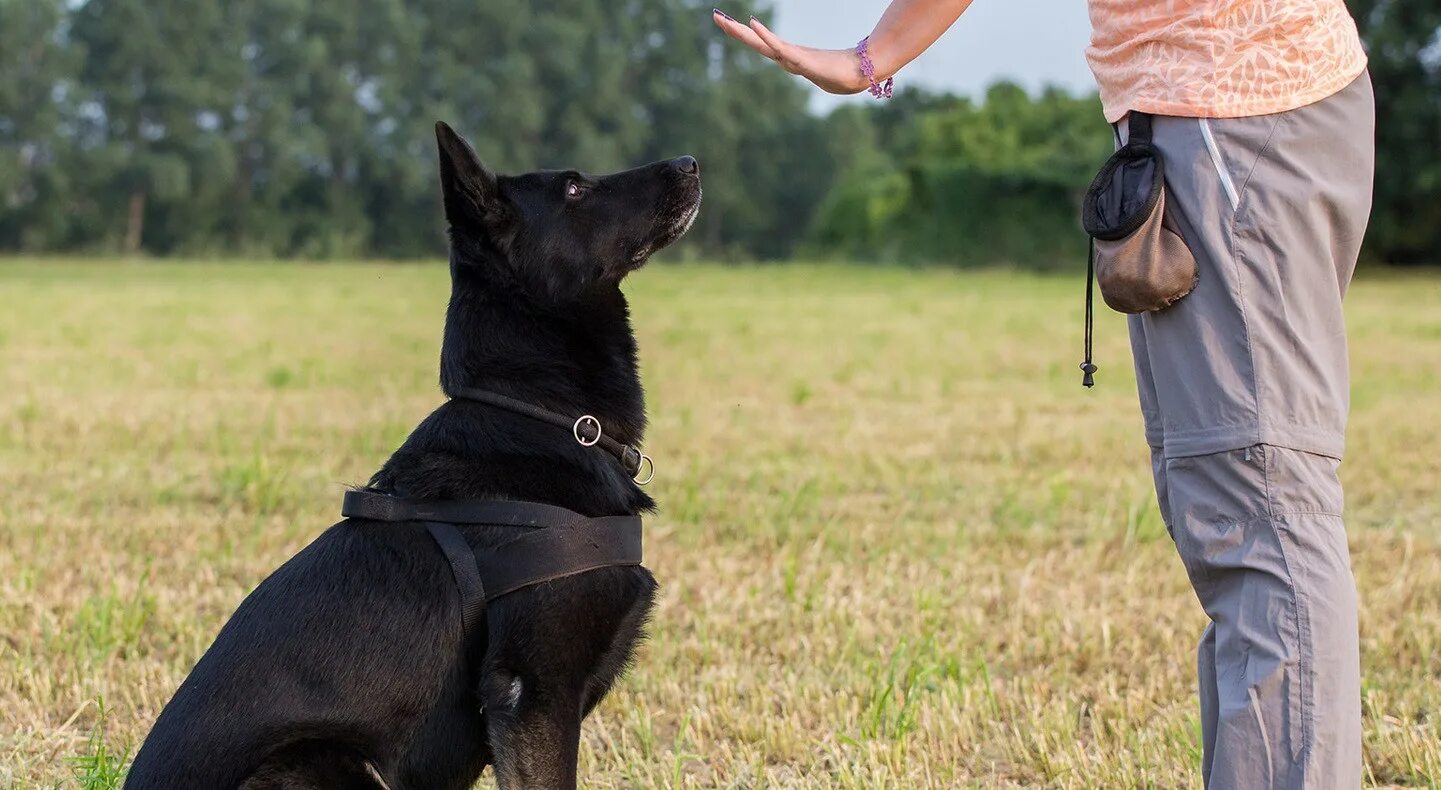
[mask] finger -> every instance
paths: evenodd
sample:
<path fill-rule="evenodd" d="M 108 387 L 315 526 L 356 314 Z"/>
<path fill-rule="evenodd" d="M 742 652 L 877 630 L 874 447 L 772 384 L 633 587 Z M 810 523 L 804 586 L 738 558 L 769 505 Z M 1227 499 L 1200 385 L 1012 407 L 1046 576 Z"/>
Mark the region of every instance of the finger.
<path fill-rule="evenodd" d="M 774 60 L 778 59 L 776 53 L 748 28 L 735 22 L 726 24 L 726 32 L 732 37 L 769 59 Z"/>
<path fill-rule="evenodd" d="M 791 45 L 781 39 L 768 29 L 759 19 L 752 17 L 748 29 L 756 35 L 764 46 L 768 47 L 774 54 L 775 59 L 783 63 L 789 63 L 794 61 Z"/>
<path fill-rule="evenodd" d="M 762 55 L 773 60 L 775 59 L 775 52 L 762 41 L 758 35 L 751 29 L 717 10 L 713 16 L 715 23 L 728 35 L 753 49 Z"/>

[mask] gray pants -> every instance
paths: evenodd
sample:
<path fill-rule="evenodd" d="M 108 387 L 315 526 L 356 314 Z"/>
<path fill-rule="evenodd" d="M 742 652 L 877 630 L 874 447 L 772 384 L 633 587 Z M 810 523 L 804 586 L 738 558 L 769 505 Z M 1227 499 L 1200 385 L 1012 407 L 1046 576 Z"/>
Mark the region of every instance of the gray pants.
<path fill-rule="evenodd" d="M 1210 624 L 1200 642 L 1198 666 L 1204 746 L 1203 775 L 1208 788 L 1356 788 L 1362 783 L 1361 710 L 1356 594 L 1342 517 L 1343 495 L 1338 478 L 1349 400 L 1348 360 L 1342 306 L 1370 211 L 1374 148 L 1374 106 L 1369 78 L 1365 73 L 1345 90 L 1316 104 L 1274 115 L 1234 119 L 1156 118 L 1153 135 L 1165 161 L 1169 209 L 1197 260 L 1200 279 L 1195 292 L 1165 311 L 1131 317 L 1130 328 L 1139 392 L 1162 514 Z"/>

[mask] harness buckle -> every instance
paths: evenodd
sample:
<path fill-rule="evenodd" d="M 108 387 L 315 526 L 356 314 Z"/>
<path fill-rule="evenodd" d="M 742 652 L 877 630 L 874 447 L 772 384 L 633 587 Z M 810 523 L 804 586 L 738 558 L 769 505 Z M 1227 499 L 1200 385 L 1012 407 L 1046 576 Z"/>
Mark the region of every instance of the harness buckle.
<path fill-rule="evenodd" d="M 575 421 L 572 427 L 573 436 L 580 445 L 584 447 L 590 447 L 596 445 L 601 439 L 603 431 L 598 419 L 590 415 L 583 415 Z M 582 426 L 593 426 L 594 430 L 594 436 L 588 439 L 581 433 Z"/>

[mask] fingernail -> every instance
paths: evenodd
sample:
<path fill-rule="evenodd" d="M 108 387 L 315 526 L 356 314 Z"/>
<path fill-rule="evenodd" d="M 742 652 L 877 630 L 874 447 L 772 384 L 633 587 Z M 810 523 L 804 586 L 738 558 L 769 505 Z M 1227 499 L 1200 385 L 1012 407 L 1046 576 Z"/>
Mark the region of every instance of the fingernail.
<path fill-rule="evenodd" d="M 735 20 L 722 10 L 716 8 L 713 9 L 713 13 L 718 15 L 727 20 L 734 22 Z"/>

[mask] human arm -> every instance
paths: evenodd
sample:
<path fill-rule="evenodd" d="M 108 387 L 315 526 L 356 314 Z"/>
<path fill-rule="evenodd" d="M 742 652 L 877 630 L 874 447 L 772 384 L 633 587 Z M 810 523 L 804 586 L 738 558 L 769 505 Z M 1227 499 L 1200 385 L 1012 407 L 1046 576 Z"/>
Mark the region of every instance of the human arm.
<path fill-rule="evenodd" d="M 793 44 L 778 37 L 754 17 L 745 25 L 716 8 L 712 19 L 727 34 L 774 61 L 788 72 L 804 77 L 825 91 L 837 94 L 855 94 L 870 86 L 861 71 L 859 58 L 855 49 L 820 49 Z M 875 79 L 880 82 L 892 76 L 931 46 L 959 17 L 969 6 L 973 0 L 893 0 L 870 35 L 868 53 L 875 68 Z"/>

